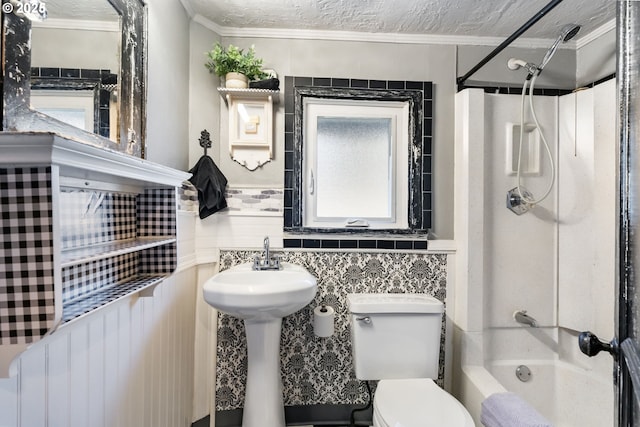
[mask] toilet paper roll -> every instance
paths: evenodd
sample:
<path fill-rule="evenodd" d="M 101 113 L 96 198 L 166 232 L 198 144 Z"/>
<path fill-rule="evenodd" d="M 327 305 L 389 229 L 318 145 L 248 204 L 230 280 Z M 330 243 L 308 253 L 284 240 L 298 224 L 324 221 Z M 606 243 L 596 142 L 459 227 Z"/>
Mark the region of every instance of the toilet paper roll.
<path fill-rule="evenodd" d="M 315 308 L 314 313 L 313 321 L 314 333 L 319 337 L 329 337 L 333 335 L 334 331 L 334 326 L 335 310 L 330 306 L 323 305 Z"/>

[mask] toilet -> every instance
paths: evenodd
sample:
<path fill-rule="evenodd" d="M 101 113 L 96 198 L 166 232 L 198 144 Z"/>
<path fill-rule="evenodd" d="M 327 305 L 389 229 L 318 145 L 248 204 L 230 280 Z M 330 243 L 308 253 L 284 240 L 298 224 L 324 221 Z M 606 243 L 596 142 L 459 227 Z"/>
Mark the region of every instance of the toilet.
<path fill-rule="evenodd" d="M 438 375 L 443 304 L 433 297 L 422 294 L 347 294 L 347 300 L 350 318 L 353 361 L 356 377 L 361 380 L 380 380 L 375 393 L 373 407 L 373 427 L 475 427 L 473 420 L 463 405 L 434 382 Z"/>

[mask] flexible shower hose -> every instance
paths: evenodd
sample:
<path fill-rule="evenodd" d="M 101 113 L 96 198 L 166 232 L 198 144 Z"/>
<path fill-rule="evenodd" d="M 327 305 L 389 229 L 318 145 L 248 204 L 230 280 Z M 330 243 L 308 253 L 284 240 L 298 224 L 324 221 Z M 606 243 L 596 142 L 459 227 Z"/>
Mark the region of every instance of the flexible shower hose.
<path fill-rule="evenodd" d="M 536 115 L 533 100 L 533 94 L 536 80 L 539 73 L 534 73 L 529 88 L 529 103 L 532 117 L 535 125 L 540 134 L 541 139 L 545 148 L 549 160 L 551 171 L 551 177 L 546 191 L 543 196 L 537 199 L 524 195 L 521 190 L 521 159 L 524 131 L 524 122 L 527 88 L 529 82 L 529 78 L 526 79 L 523 85 L 521 100 L 520 119 L 520 129 L 518 155 L 517 170 L 517 191 L 519 196 L 528 204 L 532 206 L 537 204 L 544 200 L 551 192 L 555 179 L 555 166 L 550 148 Z"/>

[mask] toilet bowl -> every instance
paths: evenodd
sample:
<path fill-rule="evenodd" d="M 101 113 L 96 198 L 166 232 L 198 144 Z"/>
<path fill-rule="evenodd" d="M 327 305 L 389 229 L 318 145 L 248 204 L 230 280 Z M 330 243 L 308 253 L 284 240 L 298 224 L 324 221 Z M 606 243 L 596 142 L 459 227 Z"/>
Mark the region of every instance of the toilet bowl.
<path fill-rule="evenodd" d="M 380 380 L 375 393 L 373 405 L 373 427 L 475 427 L 474 422 L 465 407 L 432 380 L 438 376 L 440 357 L 440 347 L 444 307 L 442 303 L 433 297 L 422 294 L 348 294 L 347 302 L 349 310 L 354 369 L 357 378 L 361 380 Z"/>
<path fill-rule="evenodd" d="M 469 413 L 460 402 L 441 388 L 430 379 L 400 379 L 398 380 L 383 380 L 379 381 L 374 400 L 373 427 L 476 427 Z"/>

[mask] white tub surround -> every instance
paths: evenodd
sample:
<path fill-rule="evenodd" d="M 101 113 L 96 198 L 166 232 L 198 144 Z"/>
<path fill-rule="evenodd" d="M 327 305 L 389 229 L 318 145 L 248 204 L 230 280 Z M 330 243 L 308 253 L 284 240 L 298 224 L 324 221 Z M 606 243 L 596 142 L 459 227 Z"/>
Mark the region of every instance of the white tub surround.
<path fill-rule="evenodd" d="M 454 361 L 455 392 L 479 423 L 481 400 L 496 392 L 512 391 L 519 394 L 558 427 L 598 427 L 612 424 L 613 411 L 612 360 L 606 357 L 590 359 L 580 353 L 577 344 L 578 331 L 591 330 L 602 336 L 613 336 L 615 267 L 616 176 L 615 79 L 591 88 L 561 96 L 535 96 L 536 113 L 550 145 L 558 173 L 551 196 L 524 215 L 517 216 L 505 207 L 506 192 L 515 186 L 516 177 L 508 172 L 509 125 L 519 123 L 520 95 L 489 94 L 477 89 L 464 90 L 456 95 L 456 238 L 458 245 L 456 260 L 456 302 L 454 339 L 462 355 Z M 540 174 L 523 177 L 522 184 L 534 194 L 543 194 L 550 175 L 549 164 L 542 161 Z M 512 314 L 522 309 L 537 321 L 538 329 L 517 323 Z M 515 370 L 520 364 L 531 368 L 532 380 L 525 384 L 516 378 Z M 525 123 L 532 121 L 527 113 Z"/>

